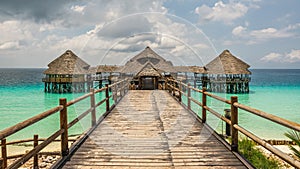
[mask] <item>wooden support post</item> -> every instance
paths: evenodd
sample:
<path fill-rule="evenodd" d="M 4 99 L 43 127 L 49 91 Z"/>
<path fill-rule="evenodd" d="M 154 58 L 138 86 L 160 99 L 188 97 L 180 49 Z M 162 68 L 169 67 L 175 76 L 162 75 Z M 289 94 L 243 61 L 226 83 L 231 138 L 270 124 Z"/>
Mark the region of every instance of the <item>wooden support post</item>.
<path fill-rule="evenodd" d="M 34 169 L 38 169 L 39 168 L 38 161 L 38 154 L 37 152 L 34 156 L 33 163 L 33 167 Z M 34 135 L 34 144 L 33 142 L 34 147 L 38 146 L 38 135 Z"/>
<path fill-rule="evenodd" d="M 95 126 L 96 124 L 96 115 L 95 100 L 95 92 L 93 88 L 91 88 L 90 91 L 92 94 L 90 97 L 91 104 L 91 108 L 93 109 L 91 112 L 91 122 L 92 124 L 90 125 Z"/>
<path fill-rule="evenodd" d="M 238 130 L 233 127 L 235 126 L 233 125 L 238 124 L 238 108 L 234 106 L 234 103 L 238 102 L 238 97 L 236 96 L 232 96 L 231 99 L 231 131 L 232 137 L 231 150 L 234 151 L 238 151 Z"/>
<path fill-rule="evenodd" d="M 60 111 L 60 128 L 64 130 L 64 131 L 61 135 L 61 155 L 63 156 L 67 156 L 69 152 L 68 145 L 68 128 L 67 111 L 67 105 L 66 107 L 67 102 L 66 98 L 61 98 L 60 101 L 60 106 L 61 104 L 64 108 Z"/>
<path fill-rule="evenodd" d="M 122 81 L 121 84 L 121 99 L 125 94 L 125 81 Z"/>
<path fill-rule="evenodd" d="M 225 126 L 225 132 L 226 130 L 225 134 L 226 132 L 226 136 L 231 136 L 231 128 L 229 124 L 227 122 Z M 230 111 L 232 110 L 228 109 L 224 109 L 225 114 L 225 118 L 229 120 L 231 120 L 231 112 Z"/>
<path fill-rule="evenodd" d="M 106 111 L 109 111 L 110 107 L 109 102 L 109 89 L 108 84 L 105 85 L 106 89 L 105 91 L 106 101 Z"/>
<path fill-rule="evenodd" d="M 179 99 L 178 97 L 180 103 L 182 100 L 181 94 L 182 90 L 182 81 L 180 81 L 179 84 Z"/>
<path fill-rule="evenodd" d="M 206 87 L 203 87 L 202 90 L 203 91 L 202 94 L 202 123 L 206 123 L 206 109 L 204 108 L 206 105 L 207 99 L 207 95 L 205 94 L 206 90 Z"/>
<path fill-rule="evenodd" d="M 171 93 L 170 86 L 169 85 L 169 81 L 168 78 L 165 85 L 165 89 L 168 90 L 169 93 Z"/>
<path fill-rule="evenodd" d="M 6 139 L 5 138 L 1 140 L 1 146 L 2 160 L 2 167 L 1 165 L 2 169 L 8 168 L 7 167 L 7 152 L 6 143 Z"/>
<path fill-rule="evenodd" d="M 124 89 L 124 93 L 125 91 L 124 96 L 127 92 L 129 87 L 129 84 L 128 79 L 125 79 L 125 83 L 124 86 L 125 84 Z"/>
<path fill-rule="evenodd" d="M 175 96 L 176 96 L 176 92 L 175 87 L 176 89 L 176 84 L 173 80 L 172 85 L 172 95 Z"/>
<path fill-rule="evenodd" d="M 114 101 L 117 102 L 118 98 L 118 90 L 117 85 L 114 85 L 114 89 L 113 96 Z"/>
<path fill-rule="evenodd" d="M 191 108 L 191 99 L 190 101 L 191 93 L 191 85 L 192 84 L 188 83 L 188 88 L 187 101 L 187 106 L 190 111 Z"/>

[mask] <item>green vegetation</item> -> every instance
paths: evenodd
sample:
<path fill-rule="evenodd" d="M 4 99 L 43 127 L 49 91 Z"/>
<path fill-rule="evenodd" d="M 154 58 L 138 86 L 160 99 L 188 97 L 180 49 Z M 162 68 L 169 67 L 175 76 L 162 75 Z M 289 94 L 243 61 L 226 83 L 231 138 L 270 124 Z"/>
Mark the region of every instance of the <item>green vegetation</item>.
<path fill-rule="evenodd" d="M 254 166 L 259 169 L 271 169 L 269 168 L 275 169 L 279 169 L 280 167 L 280 166 L 279 162 L 274 159 L 270 158 L 267 158 L 260 150 L 255 147 L 256 146 L 254 142 L 248 139 L 244 138 L 243 140 L 239 141 L 239 152 Z"/>
<path fill-rule="evenodd" d="M 292 140 L 297 145 L 298 149 L 297 149 L 291 145 L 289 145 L 289 147 L 293 152 L 296 157 L 300 159 L 300 132 L 294 131 L 290 131 L 292 132 L 285 133 L 285 136 Z"/>

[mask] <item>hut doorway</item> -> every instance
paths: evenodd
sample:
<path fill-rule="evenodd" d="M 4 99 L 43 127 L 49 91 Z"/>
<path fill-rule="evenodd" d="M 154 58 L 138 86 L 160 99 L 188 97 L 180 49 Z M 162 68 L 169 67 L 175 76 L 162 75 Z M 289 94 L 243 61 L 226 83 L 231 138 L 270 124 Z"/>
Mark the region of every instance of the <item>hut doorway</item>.
<path fill-rule="evenodd" d="M 158 85 L 157 84 L 157 77 L 142 77 L 140 82 L 141 82 L 140 84 L 141 88 L 139 89 L 146 90 L 153 90 L 157 89 Z"/>

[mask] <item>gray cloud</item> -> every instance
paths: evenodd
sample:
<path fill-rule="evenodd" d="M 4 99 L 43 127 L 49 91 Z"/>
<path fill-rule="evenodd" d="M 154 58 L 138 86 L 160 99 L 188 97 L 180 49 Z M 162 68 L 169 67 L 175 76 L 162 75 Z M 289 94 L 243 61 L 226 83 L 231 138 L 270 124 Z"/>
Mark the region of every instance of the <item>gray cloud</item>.
<path fill-rule="evenodd" d="M 137 16 L 133 16 L 121 18 L 105 25 L 104 24 L 103 28 L 96 34 L 100 37 L 121 38 L 125 38 L 137 34 L 145 32 L 150 32 L 153 25 L 144 17 L 140 15 Z"/>
<path fill-rule="evenodd" d="M 1 20 L 9 18 L 29 19 L 33 19 L 36 22 L 49 22 L 54 19 L 57 19 L 63 16 L 63 13 L 66 12 L 67 7 L 70 3 L 74 3 L 77 1 L 71 0 L 34 0 L 1 0 L 0 3 L 0 15 L 2 16 Z"/>

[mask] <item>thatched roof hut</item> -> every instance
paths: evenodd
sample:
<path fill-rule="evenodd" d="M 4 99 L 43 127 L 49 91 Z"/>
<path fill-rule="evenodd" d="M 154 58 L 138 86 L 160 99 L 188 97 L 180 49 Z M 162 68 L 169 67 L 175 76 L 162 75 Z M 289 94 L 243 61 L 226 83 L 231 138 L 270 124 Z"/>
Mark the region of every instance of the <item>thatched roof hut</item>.
<path fill-rule="evenodd" d="M 48 65 L 48 69 L 44 71 L 44 74 L 50 74 L 63 75 L 80 74 L 84 74 L 88 73 L 88 71 L 89 67 L 91 66 L 81 59 L 70 50 L 67 50 L 67 51 L 57 58 L 50 63 Z"/>
<path fill-rule="evenodd" d="M 138 72 L 136 76 L 143 77 L 161 77 L 161 75 L 151 62 L 146 62 L 148 63 L 145 63 L 143 68 Z"/>
<path fill-rule="evenodd" d="M 206 69 L 208 74 L 247 74 L 251 74 L 251 73 L 248 69 L 250 66 L 246 63 L 240 59 L 231 54 L 229 50 L 224 50 L 220 55 L 205 66 Z"/>
<path fill-rule="evenodd" d="M 154 66 L 157 71 L 172 73 L 175 73 L 176 71 L 170 61 L 167 61 L 156 53 L 149 47 L 146 47 L 142 52 L 135 56 L 127 62 L 121 70 L 121 73 L 129 73 L 136 74 L 144 67 L 147 62 L 149 62 Z"/>

